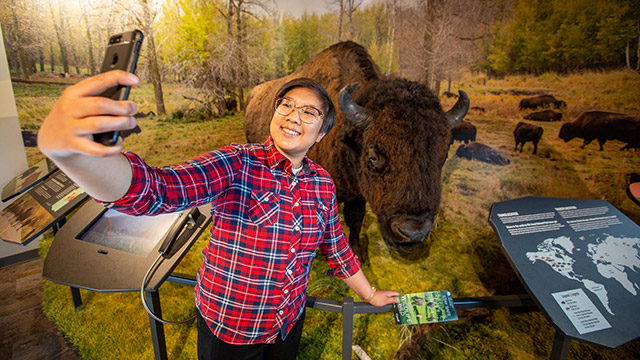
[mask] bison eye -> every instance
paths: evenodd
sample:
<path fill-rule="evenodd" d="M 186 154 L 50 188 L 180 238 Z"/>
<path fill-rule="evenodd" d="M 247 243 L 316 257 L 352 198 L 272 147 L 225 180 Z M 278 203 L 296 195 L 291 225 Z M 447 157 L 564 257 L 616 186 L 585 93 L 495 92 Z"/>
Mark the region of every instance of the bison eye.
<path fill-rule="evenodd" d="M 371 170 L 378 173 L 382 173 L 386 169 L 387 165 L 387 158 L 384 152 L 376 148 L 375 145 L 369 145 L 367 148 L 367 167 Z"/>

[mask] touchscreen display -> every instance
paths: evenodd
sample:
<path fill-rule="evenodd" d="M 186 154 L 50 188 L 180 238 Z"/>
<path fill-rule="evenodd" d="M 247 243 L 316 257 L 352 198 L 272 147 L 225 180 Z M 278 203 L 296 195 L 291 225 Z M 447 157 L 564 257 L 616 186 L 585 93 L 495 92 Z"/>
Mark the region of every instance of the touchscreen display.
<path fill-rule="evenodd" d="M 165 214 L 154 216 L 134 216 L 121 213 L 109 208 L 101 217 L 77 237 L 80 240 L 85 241 L 110 248 L 146 257 L 155 246 L 164 236 L 169 230 L 171 226 L 178 217 L 178 213 Z"/>

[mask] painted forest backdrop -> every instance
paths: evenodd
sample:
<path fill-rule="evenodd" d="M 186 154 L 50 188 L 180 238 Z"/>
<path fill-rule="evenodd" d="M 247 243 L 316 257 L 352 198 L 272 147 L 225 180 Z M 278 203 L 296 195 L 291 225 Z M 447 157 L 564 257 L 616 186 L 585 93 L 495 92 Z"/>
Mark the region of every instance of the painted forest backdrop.
<path fill-rule="evenodd" d="M 383 72 L 392 73 L 427 84 L 439 93 L 441 84 L 465 70 L 485 73 L 489 76 L 501 76 L 516 73 L 568 72 L 585 69 L 626 67 L 640 71 L 640 2 L 633 0 L 385 0 L 325 0 L 326 13 L 305 13 L 295 18 L 270 0 L 0 0 L 0 20 L 11 71 L 14 76 L 25 79 L 39 73 L 49 73 L 61 76 L 91 75 L 98 71 L 109 34 L 140 28 L 146 35 L 139 74 L 153 84 L 158 116 L 165 113 L 162 83 L 179 82 L 198 90 L 197 101 L 219 116 L 224 112 L 224 97 L 235 97 L 241 110 L 248 89 L 260 82 L 286 75 L 324 48 L 341 40 L 353 40 L 365 46 Z"/>

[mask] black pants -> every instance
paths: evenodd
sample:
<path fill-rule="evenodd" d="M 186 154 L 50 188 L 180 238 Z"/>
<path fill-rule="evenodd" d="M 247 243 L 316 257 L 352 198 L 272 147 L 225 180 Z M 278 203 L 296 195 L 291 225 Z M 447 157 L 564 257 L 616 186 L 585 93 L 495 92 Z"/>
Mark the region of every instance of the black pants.
<path fill-rule="evenodd" d="M 225 359 L 232 360 L 295 360 L 299 348 L 305 313 L 304 311 L 293 327 L 284 341 L 279 334 L 274 344 L 265 344 L 237 345 L 229 344 L 217 338 L 211 331 L 198 311 L 197 321 L 198 339 L 197 347 L 199 360 L 221 360 Z"/>

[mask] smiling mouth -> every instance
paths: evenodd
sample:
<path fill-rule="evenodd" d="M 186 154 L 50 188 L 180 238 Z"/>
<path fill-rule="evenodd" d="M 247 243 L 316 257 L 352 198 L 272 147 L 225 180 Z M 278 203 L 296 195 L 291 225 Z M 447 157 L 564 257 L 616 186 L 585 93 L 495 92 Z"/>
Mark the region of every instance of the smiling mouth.
<path fill-rule="evenodd" d="M 282 130 L 285 134 L 294 136 L 298 136 L 301 134 L 298 132 L 287 128 L 281 127 Z"/>

